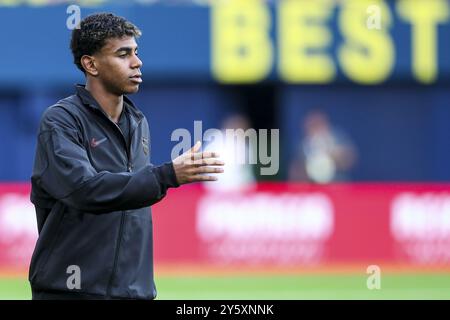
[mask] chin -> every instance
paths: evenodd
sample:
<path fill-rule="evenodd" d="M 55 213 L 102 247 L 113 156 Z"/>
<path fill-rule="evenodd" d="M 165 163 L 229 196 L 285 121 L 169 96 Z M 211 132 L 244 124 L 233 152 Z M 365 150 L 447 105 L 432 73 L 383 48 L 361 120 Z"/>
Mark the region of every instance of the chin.
<path fill-rule="evenodd" d="M 139 90 L 139 85 L 134 86 L 130 87 L 129 87 L 124 90 L 124 94 L 133 94 L 138 92 Z"/>

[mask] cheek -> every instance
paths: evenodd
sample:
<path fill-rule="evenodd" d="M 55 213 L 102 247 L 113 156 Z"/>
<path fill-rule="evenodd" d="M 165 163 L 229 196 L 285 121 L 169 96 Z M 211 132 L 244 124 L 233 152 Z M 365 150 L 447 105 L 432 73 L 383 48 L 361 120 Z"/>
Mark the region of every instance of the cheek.
<path fill-rule="evenodd" d="M 129 82 L 129 81 L 127 73 L 124 73 L 123 70 L 119 69 L 116 67 L 115 69 L 111 69 L 111 70 L 112 71 L 107 74 L 107 79 L 104 80 L 113 88 L 127 91 L 129 86 L 133 84 Z"/>
<path fill-rule="evenodd" d="M 127 76 L 126 72 L 125 63 L 124 61 L 119 61 L 113 60 L 111 61 L 106 61 L 102 66 L 102 68 L 103 78 L 113 82 L 119 82 L 124 79 L 123 78 Z"/>

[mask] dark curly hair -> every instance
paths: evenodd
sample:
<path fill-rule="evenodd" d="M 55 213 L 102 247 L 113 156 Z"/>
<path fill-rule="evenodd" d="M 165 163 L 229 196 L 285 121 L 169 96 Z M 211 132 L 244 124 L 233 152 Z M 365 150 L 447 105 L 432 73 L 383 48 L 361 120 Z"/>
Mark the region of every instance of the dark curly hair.
<path fill-rule="evenodd" d="M 72 35 L 70 47 L 73 55 L 75 65 L 84 73 L 86 72 L 81 64 L 81 57 L 84 55 L 92 55 L 99 51 L 104 46 L 107 39 L 112 38 L 120 38 L 124 36 L 133 36 L 136 38 L 140 37 L 142 33 L 135 25 L 123 18 L 110 13 L 99 13 L 88 16 L 80 22 L 80 26 L 72 31 Z"/>

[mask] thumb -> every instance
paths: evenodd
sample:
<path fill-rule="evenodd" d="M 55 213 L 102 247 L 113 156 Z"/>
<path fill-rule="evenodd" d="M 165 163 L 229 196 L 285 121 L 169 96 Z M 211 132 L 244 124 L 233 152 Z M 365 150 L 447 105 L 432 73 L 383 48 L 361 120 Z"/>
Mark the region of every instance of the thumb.
<path fill-rule="evenodd" d="M 201 145 L 201 141 L 197 141 L 195 145 L 189 150 L 192 152 L 196 152 L 200 150 Z"/>

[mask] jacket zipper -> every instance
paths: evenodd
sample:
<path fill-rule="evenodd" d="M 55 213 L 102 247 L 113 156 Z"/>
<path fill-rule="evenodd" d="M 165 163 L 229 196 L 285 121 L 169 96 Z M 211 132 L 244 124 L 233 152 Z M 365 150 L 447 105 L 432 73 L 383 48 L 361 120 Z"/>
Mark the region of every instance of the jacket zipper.
<path fill-rule="evenodd" d="M 117 246 L 114 259 L 113 268 L 108 284 L 106 293 L 109 298 L 111 294 L 111 289 L 113 280 L 114 280 L 117 267 L 118 258 L 121 244 L 123 236 L 123 230 L 126 216 L 124 211 L 122 211 L 120 225 L 119 229 L 117 242 Z M 136 130 L 131 131 L 130 127 L 130 139 L 128 149 L 127 146 L 126 139 L 120 127 L 105 114 L 103 110 L 101 110 L 105 116 L 119 131 L 125 143 L 125 148 L 127 156 L 127 172 L 132 172 L 131 152 L 131 148 L 134 134 Z M 139 127 L 140 120 L 137 124 Z"/>
<path fill-rule="evenodd" d="M 127 149 L 127 142 L 122 130 L 121 129 L 118 125 L 118 124 L 111 120 L 111 119 L 103 110 L 99 110 L 119 131 L 125 144 L 125 148 L 127 156 L 127 168 L 126 168 L 128 172 L 132 172 L 131 152 L 131 149 L 133 137 L 136 130 L 131 131 L 131 127 L 130 130 L 130 144 Z M 141 120 L 140 119 L 137 123 L 137 128 L 140 124 Z M 121 111 L 125 113 L 125 110 Z"/>

